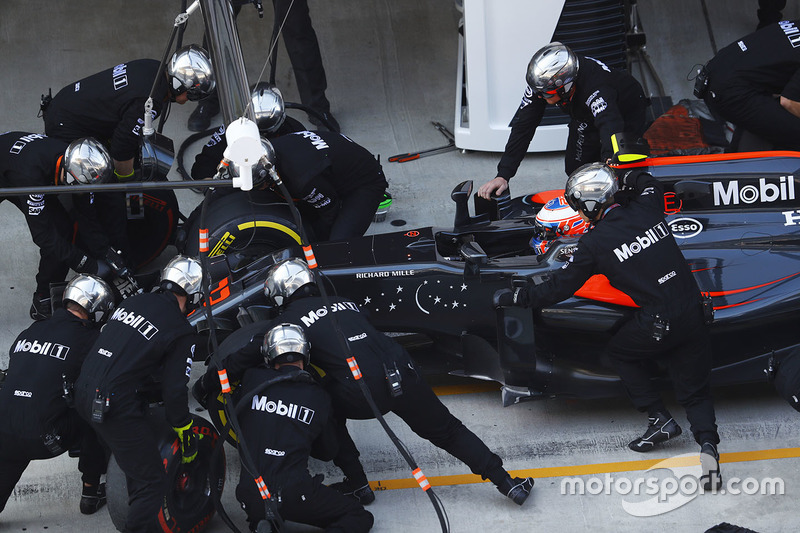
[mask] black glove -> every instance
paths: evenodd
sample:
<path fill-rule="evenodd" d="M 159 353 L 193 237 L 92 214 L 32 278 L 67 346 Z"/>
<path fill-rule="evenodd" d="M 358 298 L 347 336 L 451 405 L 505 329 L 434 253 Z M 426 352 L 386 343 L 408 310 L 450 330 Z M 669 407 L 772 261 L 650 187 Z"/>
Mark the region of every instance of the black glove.
<path fill-rule="evenodd" d="M 94 271 L 89 273 L 97 276 L 104 280 L 108 281 L 112 281 L 116 276 L 116 272 L 108 262 L 103 259 L 94 260 Z"/>
<path fill-rule="evenodd" d="M 208 410 L 208 404 L 210 399 L 210 395 L 204 384 L 205 375 L 202 376 L 195 382 L 191 389 L 192 395 L 195 399 L 204 409 Z"/>
<path fill-rule="evenodd" d="M 515 306 L 526 307 L 528 306 L 528 294 L 524 287 L 517 287 L 513 289 L 501 289 L 495 292 L 493 299 L 494 308 Z"/>
<path fill-rule="evenodd" d="M 129 276 L 130 272 L 120 252 L 116 251 L 112 248 L 109 248 L 106 253 L 104 258 L 117 277 L 125 278 Z"/>

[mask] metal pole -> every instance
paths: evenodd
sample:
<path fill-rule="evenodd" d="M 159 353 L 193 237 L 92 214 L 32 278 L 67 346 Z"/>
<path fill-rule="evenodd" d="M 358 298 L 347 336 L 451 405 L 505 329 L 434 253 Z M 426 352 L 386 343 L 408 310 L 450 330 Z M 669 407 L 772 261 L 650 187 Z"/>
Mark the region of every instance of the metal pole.
<path fill-rule="evenodd" d="M 19 196 L 40 194 L 44 195 L 51 194 L 77 194 L 93 192 L 135 192 L 151 190 L 178 189 L 213 188 L 218 187 L 223 188 L 232 187 L 233 183 L 231 179 L 216 179 L 214 180 L 180 181 L 141 182 L 115 183 L 92 185 L 23 187 L 5 188 L 0 188 L 0 197 L 9 196 Z"/>
<path fill-rule="evenodd" d="M 250 101 L 250 94 L 245 67 L 232 7 L 228 0 L 199 0 L 205 23 L 205 33 L 211 53 L 220 105 L 224 120 L 226 125 L 243 116 L 255 121 L 255 116 L 252 108 L 248 105 Z"/>

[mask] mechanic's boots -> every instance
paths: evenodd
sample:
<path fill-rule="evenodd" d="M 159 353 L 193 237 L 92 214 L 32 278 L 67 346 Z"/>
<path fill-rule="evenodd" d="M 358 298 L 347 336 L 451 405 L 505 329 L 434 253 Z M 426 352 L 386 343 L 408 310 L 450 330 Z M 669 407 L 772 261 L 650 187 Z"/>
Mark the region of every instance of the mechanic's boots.
<path fill-rule="evenodd" d="M 52 315 L 51 304 L 51 300 L 50 295 L 44 296 L 36 292 L 33 295 L 33 299 L 30 311 L 30 318 L 36 321 L 48 319 Z"/>
<path fill-rule="evenodd" d="M 88 486 L 84 485 L 79 507 L 82 514 L 89 515 L 94 513 L 106 504 L 106 496 L 105 483 L 99 483 L 101 484 Z"/>
<path fill-rule="evenodd" d="M 331 484 L 329 487 L 334 489 L 346 496 L 353 498 L 363 505 L 367 505 L 371 503 L 375 500 L 375 495 L 368 483 L 362 484 L 352 481 L 345 477 L 343 481 Z"/>
<path fill-rule="evenodd" d="M 716 491 L 720 489 L 722 484 L 722 479 L 719 464 L 719 455 L 715 445 L 710 442 L 705 442 L 701 448 L 700 458 L 702 473 L 700 480 L 704 491 Z"/>
<path fill-rule="evenodd" d="M 199 132 L 204 131 L 210 128 L 212 118 L 219 114 L 220 108 L 219 100 L 217 94 L 213 94 L 200 101 L 199 101 L 195 109 L 191 114 L 187 122 L 187 127 L 190 131 Z"/>
<path fill-rule="evenodd" d="M 642 436 L 629 443 L 628 446 L 631 450 L 639 452 L 647 452 L 653 449 L 656 444 L 662 443 L 672 438 L 679 436 L 682 432 L 681 428 L 671 416 L 662 412 L 658 412 L 653 416 L 649 417 L 649 424 L 647 429 Z"/>
<path fill-rule="evenodd" d="M 497 486 L 498 491 L 516 503 L 521 506 L 525 502 L 533 488 L 534 482 L 533 478 L 529 477 L 525 478 L 512 478 L 509 476 L 498 485 Z"/>

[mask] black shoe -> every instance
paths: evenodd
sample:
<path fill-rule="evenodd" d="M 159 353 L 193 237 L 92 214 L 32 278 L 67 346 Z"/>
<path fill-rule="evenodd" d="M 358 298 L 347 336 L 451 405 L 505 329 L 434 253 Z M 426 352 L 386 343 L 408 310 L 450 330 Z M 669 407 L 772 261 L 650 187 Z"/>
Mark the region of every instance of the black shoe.
<path fill-rule="evenodd" d="M 649 417 L 649 424 L 647 429 L 642 436 L 631 442 L 627 445 L 631 450 L 639 452 L 647 452 L 653 449 L 655 445 L 664 442 L 681 434 L 682 430 L 672 417 L 663 413 L 656 413 L 655 416 Z"/>
<path fill-rule="evenodd" d="M 715 445 L 710 442 L 705 442 L 701 447 L 700 459 L 702 472 L 700 479 L 704 491 L 716 491 L 720 489 L 722 485 L 722 478 L 720 473 L 719 460 L 719 455 Z"/>
<path fill-rule="evenodd" d="M 79 507 L 82 514 L 89 515 L 94 513 L 106 504 L 106 497 L 105 482 L 98 485 L 88 487 L 84 485 Z"/>
<path fill-rule="evenodd" d="M 318 127 L 322 127 L 328 130 L 333 132 L 340 133 L 341 129 L 338 122 L 331 113 L 329 110 L 324 112 L 320 112 L 324 120 L 321 120 L 314 115 L 309 114 L 309 121 L 314 125 Z"/>
<path fill-rule="evenodd" d="M 368 483 L 355 487 L 356 483 L 352 482 L 347 477 L 342 481 L 330 485 L 328 486 L 340 492 L 344 495 L 353 498 L 363 505 L 367 505 L 371 503 L 376 499 L 373 491 Z"/>
<path fill-rule="evenodd" d="M 30 318 L 36 321 L 43 320 L 52 317 L 51 300 L 50 296 L 44 297 L 35 292 L 33 295 L 33 299 L 30 311 Z"/>
<path fill-rule="evenodd" d="M 498 491 L 519 505 L 522 505 L 528 497 L 534 485 L 534 481 L 532 477 L 524 478 L 511 478 L 510 476 L 497 486 Z"/>
<path fill-rule="evenodd" d="M 211 119 L 220 113 L 219 99 L 212 96 L 200 101 L 195 109 L 191 114 L 187 122 L 187 127 L 190 131 L 199 132 L 204 131 L 210 128 Z"/>

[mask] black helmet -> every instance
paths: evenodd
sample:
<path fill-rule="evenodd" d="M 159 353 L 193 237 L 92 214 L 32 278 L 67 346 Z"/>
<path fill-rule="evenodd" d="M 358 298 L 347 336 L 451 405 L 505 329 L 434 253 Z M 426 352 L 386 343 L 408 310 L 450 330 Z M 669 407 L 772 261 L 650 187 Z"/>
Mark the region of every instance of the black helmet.
<path fill-rule="evenodd" d="M 85 274 L 79 274 L 66 285 L 62 297 L 62 301 L 65 305 L 69 302 L 73 302 L 83 308 L 89 316 L 90 321 L 98 323 L 104 322 L 110 312 L 114 309 L 115 303 L 113 291 L 107 282 L 98 277 Z"/>
<path fill-rule="evenodd" d="M 252 107 L 258 128 L 263 134 L 268 134 L 275 133 L 282 125 L 286 117 L 284 100 L 279 89 L 266 82 L 260 82 L 256 84 L 251 93 L 251 97 Z"/>
<path fill-rule="evenodd" d="M 272 366 L 276 363 L 290 363 L 302 360 L 305 366 L 309 365 L 310 357 L 310 344 L 306 339 L 304 331 L 300 326 L 288 323 L 282 323 L 270 329 L 266 335 L 262 347 L 262 353 L 268 366 Z"/>
<path fill-rule="evenodd" d="M 184 47 L 175 52 L 166 67 L 167 75 L 169 79 L 171 93 L 173 97 L 185 92 L 189 101 L 197 101 L 211 94 L 215 87 L 215 79 L 212 64 L 207 52 L 199 46 L 193 44 Z"/>
<path fill-rule="evenodd" d="M 563 100 L 567 100 L 568 94 L 573 86 L 578 74 L 579 64 L 577 55 L 568 47 L 559 42 L 552 42 L 535 53 L 528 64 L 526 79 L 527 83 L 540 98 L 547 98 L 557 95 Z"/>
<path fill-rule="evenodd" d="M 264 287 L 264 292 L 266 296 L 274 305 L 281 306 L 298 290 L 302 287 L 309 284 L 315 284 L 314 276 L 305 261 L 301 259 L 294 258 L 282 261 L 272 266 L 268 272 Z"/>
<path fill-rule="evenodd" d="M 612 203 L 614 199 L 614 195 L 619 189 L 617 177 L 612 169 L 603 163 L 592 163 L 581 166 L 568 178 L 565 189 L 565 196 L 568 203 L 573 209 L 582 213 L 591 220 L 595 220 L 606 206 Z"/>

